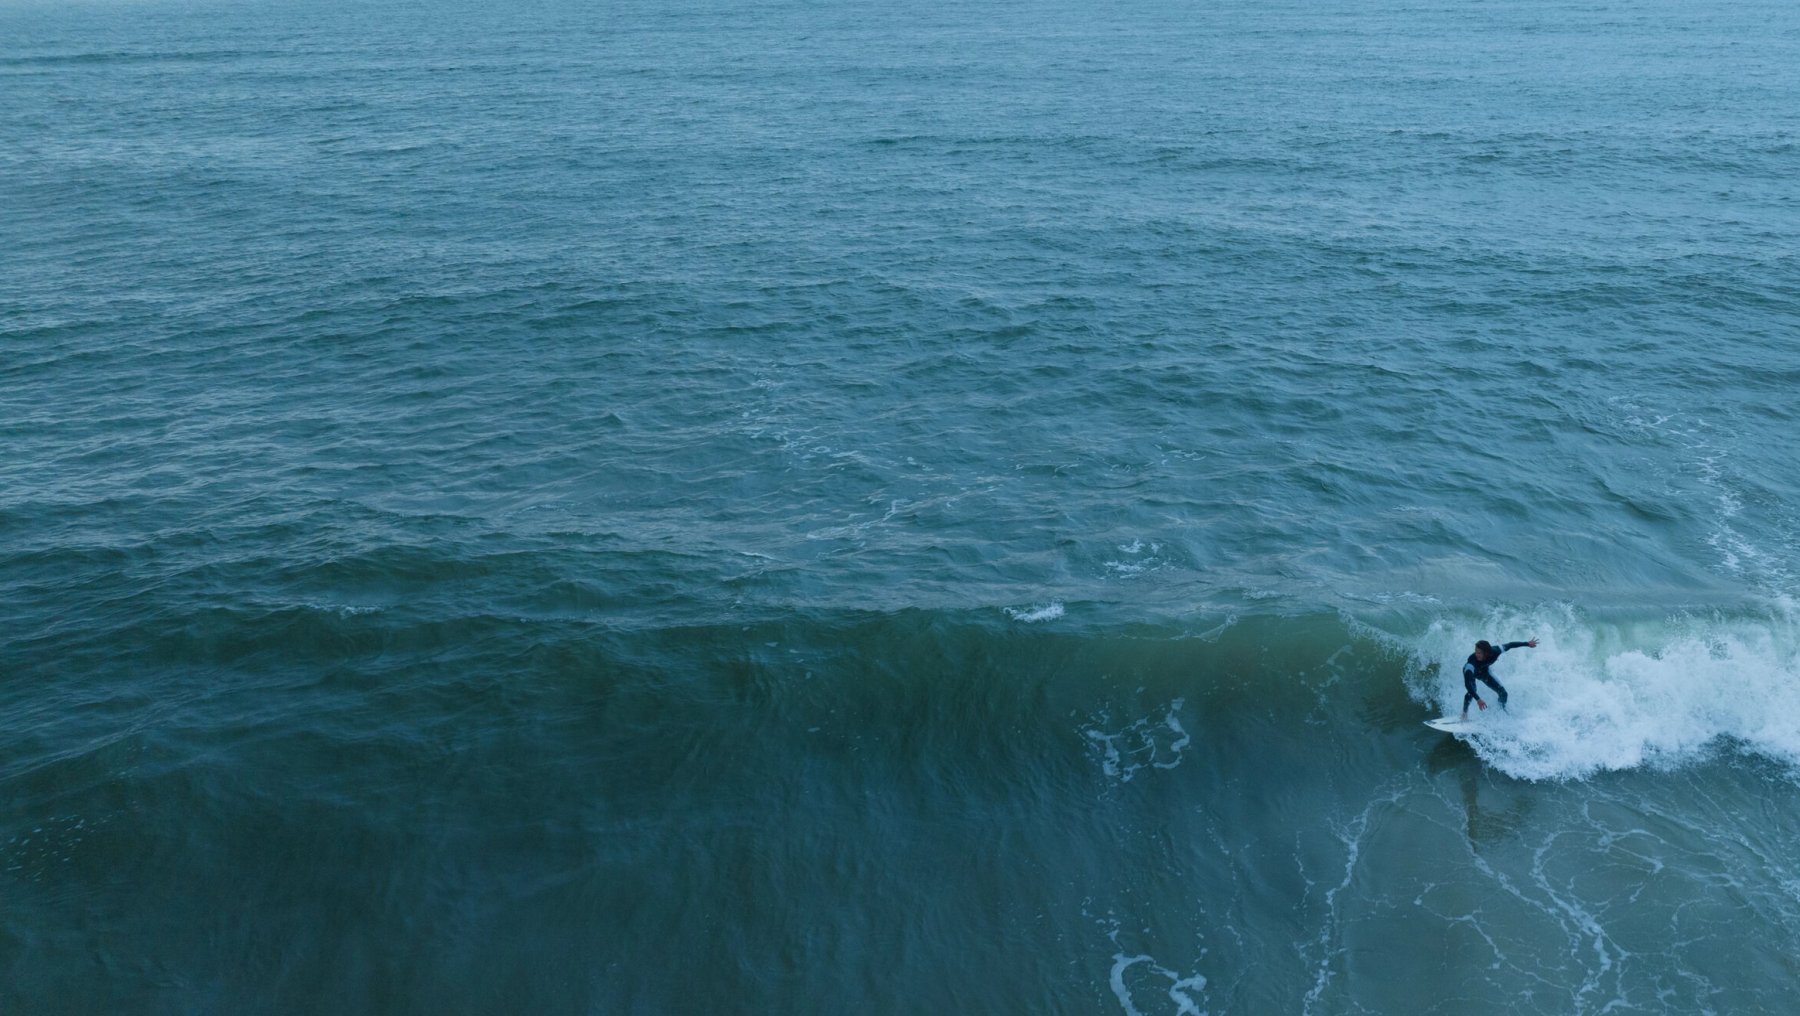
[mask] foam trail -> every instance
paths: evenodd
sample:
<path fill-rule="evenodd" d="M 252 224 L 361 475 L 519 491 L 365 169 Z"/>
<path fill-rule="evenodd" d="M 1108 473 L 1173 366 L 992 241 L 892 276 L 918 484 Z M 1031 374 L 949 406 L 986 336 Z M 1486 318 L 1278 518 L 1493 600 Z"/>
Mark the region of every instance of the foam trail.
<path fill-rule="evenodd" d="M 1443 619 L 1433 624 L 1416 647 L 1420 659 L 1432 661 L 1413 690 L 1416 698 L 1451 715 L 1462 708 L 1461 667 L 1477 638 L 1506 641 L 1540 638 L 1540 647 L 1506 652 L 1493 671 L 1511 693 L 1510 714 L 1491 708 L 1479 718 L 1469 741 L 1487 762 L 1509 775 L 1526 779 L 1580 779 L 1602 771 L 1649 766 L 1670 767 L 1707 757 L 1730 743 L 1800 770 L 1800 711 L 1788 707 L 1800 665 L 1800 629 L 1794 604 L 1781 600 L 1763 617 L 1718 618 L 1679 617 L 1652 624 L 1620 625 L 1593 622 L 1568 605 L 1547 606 L 1530 612 L 1498 612 L 1481 619 Z"/>

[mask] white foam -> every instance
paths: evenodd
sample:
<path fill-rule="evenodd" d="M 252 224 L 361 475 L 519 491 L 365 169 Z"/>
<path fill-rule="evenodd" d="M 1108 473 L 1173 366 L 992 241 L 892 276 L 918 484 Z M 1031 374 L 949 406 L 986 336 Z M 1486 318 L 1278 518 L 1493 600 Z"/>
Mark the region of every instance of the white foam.
<path fill-rule="evenodd" d="M 1137 564 L 1115 561 L 1103 562 L 1103 567 L 1117 575 L 1127 577 L 1139 575 L 1155 567 L 1154 563 Z"/>
<path fill-rule="evenodd" d="M 301 606 L 307 609 L 333 613 L 341 617 L 348 617 L 359 616 L 379 612 L 381 607 L 362 605 L 338 604 L 310 601 L 302 601 Z"/>
<path fill-rule="evenodd" d="M 1499 712 L 1484 686 L 1490 709 L 1480 716 L 1470 740 L 1484 760 L 1515 778 L 1564 780 L 1641 766 L 1672 767 L 1706 758 L 1730 744 L 1800 769 L 1800 709 L 1791 708 L 1800 666 L 1800 618 L 1793 603 L 1780 600 L 1762 618 L 1678 617 L 1645 624 L 1595 623 L 1565 604 L 1524 612 L 1496 612 L 1483 619 L 1441 619 L 1425 634 L 1416 650 L 1422 660 L 1433 661 L 1413 690 L 1417 698 L 1452 715 L 1460 710 L 1463 694 L 1461 666 L 1479 637 L 1499 642 L 1540 638 L 1539 648 L 1508 651 L 1493 667 L 1494 676 L 1510 691 L 1510 713 Z"/>
<path fill-rule="evenodd" d="M 1109 718 L 1104 714 L 1097 718 L 1096 725 L 1083 731 L 1100 753 L 1101 766 L 1105 775 L 1120 782 L 1130 782 L 1139 771 L 1147 768 L 1172 769 L 1180 765 L 1185 751 L 1192 743 L 1192 739 L 1180 722 L 1178 715 L 1186 701 L 1176 697 L 1167 707 L 1159 722 L 1148 717 L 1138 719 L 1116 732 L 1103 729 Z"/>
<path fill-rule="evenodd" d="M 1022 608 L 1005 608 L 1007 614 L 1015 620 L 1027 623 L 1032 623 L 1060 618 L 1064 613 L 1064 605 L 1060 602 L 1053 601 L 1041 606 L 1034 606 Z"/>
<path fill-rule="evenodd" d="M 1167 979 L 1170 983 L 1166 990 L 1168 998 L 1174 1003 L 1176 1016 L 1205 1016 L 1205 1010 L 1201 1009 L 1196 996 L 1202 997 L 1208 980 L 1201 973 L 1184 976 L 1159 964 L 1149 955 L 1128 956 L 1121 952 L 1115 954 L 1109 977 L 1110 987 L 1127 1016 L 1146 1016 L 1133 1004 L 1133 997 L 1125 976 L 1132 966 L 1144 964 L 1159 977 Z"/>
<path fill-rule="evenodd" d="M 1157 987 L 1156 980 L 1167 980 L 1165 993 L 1174 1006 L 1175 1016 L 1207 1016 L 1201 1005 L 1208 979 L 1198 972 L 1184 975 L 1161 964 L 1150 954 L 1128 955 L 1120 941 L 1121 931 L 1115 918 L 1107 935 L 1116 949 L 1109 977 L 1110 986 L 1126 1016 L 1147 1016 L 1136 1004 L 1127 974 L 1134 967 L 1141 965 L 1155 977 L 1144 979 L 1150 983 L 1140 983 L 1139 987 Z"/>
<path fill-rule="evenodd" d="M 1161 570 L 1169 565 L 1168 559 L 1162 557 L 1163 545 L 1159 542 L 1146 542 L 1139 537 L 1130 542 L 1116 545 L 1117 550 L 1128 557 L 1123 560 L 1109 560 L 1101 562 L 1101 567 L 1114 576 L 1121 578 L 1132 578 L 1149 572 Z"/>
<path fill-rule="evenodd" d="M 1712 529 L 1705 541 L 1718 557 L 1718 566 L 1729 576 L 1751 582 L 1757 588 L 1775 595 L 1792 596 L 1796 591 L 1796 577 L 1790 565 L 1800 547 L 1800 533 L 1791 514 L 1746 518 L 1743 492 L 1756 470 L 1747 471 L 1735 465 L 1736 454 L 1719 444 L 1719 429 L 1702 417 L 1689 414 L 1650 415 L 1629 396 L 1614 396 L 1607 400 L 1625 414 L 1622 422 L 1657 440 L 1670 442 L 1678 453 L 1681 470 L 1697 477 L 1711 503 L 1702 511 L 1709 516 Z M 1726 446 L 1737 446 L 1734 439 Z"/>

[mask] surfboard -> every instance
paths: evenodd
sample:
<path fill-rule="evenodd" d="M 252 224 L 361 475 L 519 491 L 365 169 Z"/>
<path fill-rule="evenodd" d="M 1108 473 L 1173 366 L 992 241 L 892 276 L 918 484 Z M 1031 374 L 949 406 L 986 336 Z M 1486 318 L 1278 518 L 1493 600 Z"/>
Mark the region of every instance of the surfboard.
<path fill-rule="evenodd" d="M 1451 717 L 1442 717 L 1423 721 L 1426 726 L 1443 732 L 1455 734 L 1473 732 L 1474 726 L 1470 721 Z"/>

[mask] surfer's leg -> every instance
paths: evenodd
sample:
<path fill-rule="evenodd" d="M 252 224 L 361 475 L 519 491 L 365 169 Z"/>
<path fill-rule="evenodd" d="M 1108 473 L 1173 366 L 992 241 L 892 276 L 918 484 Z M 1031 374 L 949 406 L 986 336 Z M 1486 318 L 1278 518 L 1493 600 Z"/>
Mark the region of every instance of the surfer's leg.
<path fill-rule="evenodd" d="M 1508 694 L 1504 687 L 1489 675 L 1482 675 L 1481 680 L 1490 687 L 1494 689 L 1497 694 L 1497 700 L 1502 709 L 1506 709 L 1508 698 Z"/>

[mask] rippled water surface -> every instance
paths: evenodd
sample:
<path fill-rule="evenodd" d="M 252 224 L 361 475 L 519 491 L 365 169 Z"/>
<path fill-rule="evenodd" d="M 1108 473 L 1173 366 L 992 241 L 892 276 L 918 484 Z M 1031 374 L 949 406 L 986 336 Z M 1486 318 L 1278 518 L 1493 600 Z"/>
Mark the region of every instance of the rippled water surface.
<path fill-rule="evenodd" d="M 0 3 L 0 844 L 0 1008 L 3 1012 L 1780 1013 L 1800 995 L 1800 715 L 1785 707 L 1800 660 L 1800 256 L 1800 12 L 1789 3 L 1056 3 L 349 3 Z M 1458 707 L 1471 642 L 1539 638 L 1494 665 L 1511 701 L 1451 739 L 1418 722 Z"/>

